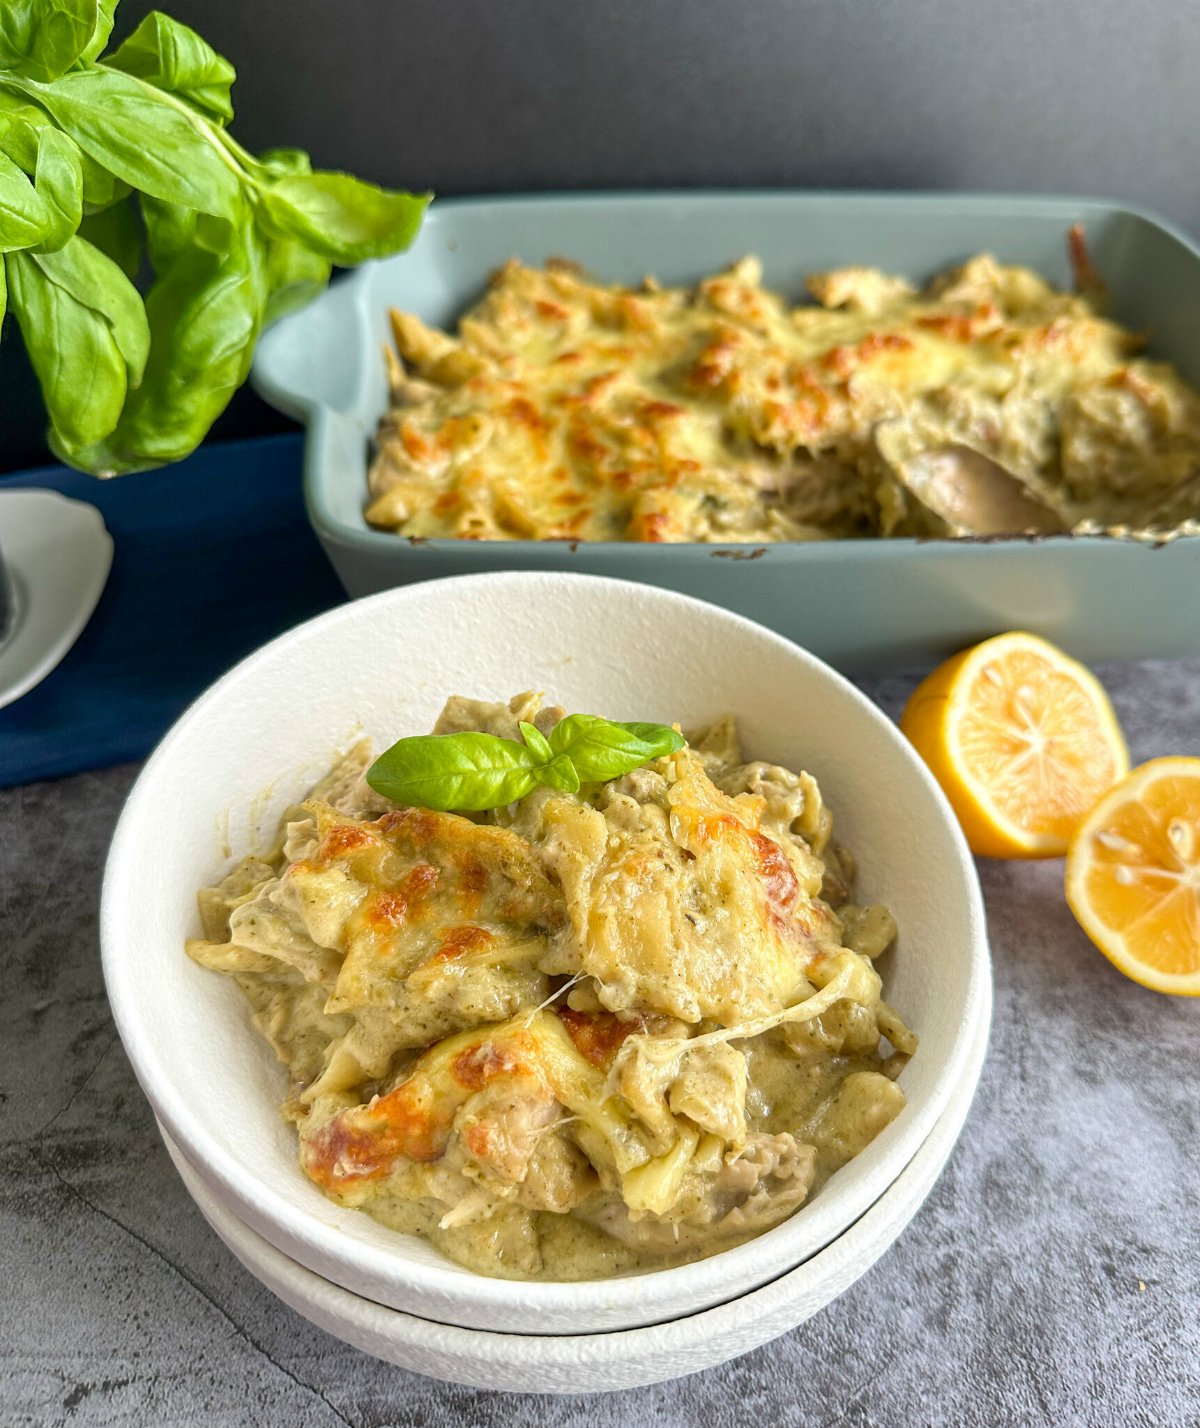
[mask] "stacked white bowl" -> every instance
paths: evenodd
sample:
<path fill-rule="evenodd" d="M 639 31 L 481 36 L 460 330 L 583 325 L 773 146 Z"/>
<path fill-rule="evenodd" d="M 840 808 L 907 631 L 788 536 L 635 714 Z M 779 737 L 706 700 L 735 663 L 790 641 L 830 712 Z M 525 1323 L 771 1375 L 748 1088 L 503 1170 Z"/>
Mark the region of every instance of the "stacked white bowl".
<path fill-rule="evenodd" d="M 225 676 L 182 717 L 146 765 L 121 818 L 109 857 L 101 916 L 105 977 L 121 1038 L 190 1193 L 231 1250 L 280 1297 L 326 1329 L 378 1356 L 449 1380 L 524 1391 L 602 1391 L 656 1381 L 724 1361 L 798 1324 L 857 1278 L 895 1238 L 929 1191 L 966 1117 L 986 1045 L 992 993 L 982 905 L 972 861 L 943 796 L 895 727 L 858 691 L 816 659 L 771 632 L 716 607 L 655 588 L 593 577 L 531 572 L 471 576 L 410 586 L 341 607 L 275 640 Z M 197 931 L 195 890 L 214 881 L 233 855 L 269 845 L 283 808 L 305 794 L 342 748 L 367 733 L 377 748 L 431 726 L 447 694 L 499 699 L 532 687 L 569 709 L 694 726 L 732 712 L 749 754 L 813 772 L 860 867 L 858 897 L 888 904 L 902 932 L 881 966 L 887 995 L 922 1041 L 900 1079 L 908 1100 L 902 1114 L 791 1219 L 756 1239 L 692 1265 L 597 1282 L 531 1283 L 482 1278 L 445 1260 L 430 1246 L 326 1200 L 298 1169 L 294 1131 L 279 1116 L 286 1076 L 252 1026 L 236 985 L 190 962 L 182 942 Z"/>

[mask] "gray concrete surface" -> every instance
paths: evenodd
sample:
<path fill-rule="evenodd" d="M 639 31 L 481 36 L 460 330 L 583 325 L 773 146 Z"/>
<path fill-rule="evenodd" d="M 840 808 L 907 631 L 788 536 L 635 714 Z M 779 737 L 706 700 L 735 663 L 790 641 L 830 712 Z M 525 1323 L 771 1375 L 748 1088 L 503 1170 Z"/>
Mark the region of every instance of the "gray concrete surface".
<path fill-rule="evenodd" d="M 0 1424 L 14 1425 L 354 1425 L 682 1425 L 946 1425 L 986 1428 L 1009 1424 L 1193 1425 L 1200 1421 L 1200 1070 L 1200 1003 L 1162 998 L 1121 979 L 1077 931 L 1061 897 L 1061 864 L 982 866 L 995 955 L 997 1002 L 993 1043 L 976 1105 L 946 1173 L 902 1240 L 865 1278 L 809 1324 L 723 1369 L 658 1387 L 595 1399 L 514 1398 L 437 1384 L 364 1357 L 289 1312 L 235 1262 L 200 1219 L 172 1170 L 112 1029 L 100 975 L 95 919 L 101 866 L 113 822 L 136 770 L 125 768 L 0 794 Z M 1200 753 L 1200 661 L 1105 670 L 1137 760 L 1168 752 Z M 894 679 L 869 688 L 894 714 L 910 685 Z"/>

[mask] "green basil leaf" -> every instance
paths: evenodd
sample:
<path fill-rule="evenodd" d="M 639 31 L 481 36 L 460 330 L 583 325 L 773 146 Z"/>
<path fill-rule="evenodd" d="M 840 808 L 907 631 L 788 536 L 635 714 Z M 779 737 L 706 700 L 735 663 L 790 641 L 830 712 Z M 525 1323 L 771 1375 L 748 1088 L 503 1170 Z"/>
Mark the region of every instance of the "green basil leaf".
<path fill-rule="evenodd" d="M 525 743 L 539 763 L 549 764 L 554 758 L 554 754 L 544 735 L 533 725 L 524 721 L 520 721 L 518 726 Z"/>
<path fill-rule="evenodd" d="M 467 733 L 419 736 L 402 739 L 390 747 L 367 769 L 367 783 L 377 792 L 399 804 L 445 810 L 479 811 L 503 806 L 525 797 L 539 782 L 534 755 L 523 744 L 484 733 Z"/>
<path fill-rule="evenodd" d="M 549 787 L 568 793 L 577 792 L 581 785 L 581 779 L 571 759 L 564 754 L 553 759 L 538 770 L 540 782 Z"/>
<path fill-rule="evenodd" d="M 259 167 L 276 176 L 285 176 L 312 173 L 311 157 L 304 151 L 292 148 L 277 148 L 262 152 L 255 162 Z"/>
<path fill-rule="evenodd" d="M 36 168 L 40 133 L 47 128 L 58 129 L 53 120 L 42 108 L 24 98 L 0 89 L 0 147 L 27 173 L 32 175 Z M 97 210 L 123 198 L 130 192 L 129 186 L 114 177 L 108 170 L 80 151 L 80 158 L 83 175 L 83 200 L 86 209 Z"/>
<path fill-rule="evenodd" d="M 267 237 L 267 277 L 269 293 L 265 320 L 268 324 L 312 301 L 327 286 L 332 268 L 328 260 L 316 254 L 295 239 Z"/>
<path fill-rule="evenodd" d="M 98 67 L 68 72 L 49 85 L 22 81 L 22 89 L 42 105 L 83 151 L 118 178 L 150 196 L 235 220 L 242 204 L 240 176 L 235 162 L 215 139 L 204 117 L 147 83 L 118 71 Z"/>
<path fill-rule="evenodd" d="M 107 324 L 129 370 L 129 386 L 135 386 L 142 378 L 150 348 L 150 332 L 146 311 L 137 290 L 113 260 L 76 234 L 60 250 L 36 254 L 36 262 L 47 278 L 81 305 L 92 310 Z"/>
<path fill-rule="evenodd" d="M 85 212 L 95 212 L 125 200 L 133 191 L 132 186 L 112 174 L 81 151 L 83 174 L 83 195 Z"/>
<path fill-rule="evenodd" d="M 537 774 L 540 783 L 565 792 L 576 792 L 580 786 L 580 778 L 570 758 L 565 755 L 556 756 L 545 736 L 534 725 L 522 721 L 518 725 L 526 744 L 538 762 Z"/>
<path fill-rule="evenodd" d="M 237 223 L 200 213 L 183 205 L 165 203 L 142 195 L 140 205 L 146 232 L 148 253 L 156 274 L 162 275 L 190 248 L 197 247 L 218 257 L 222 256 L 235 244 L 242 241 L 242 228 L 248 216 L 244 211 Z"/>
<path fill-rule="evenodd" d="M 0 257 L 0 325 L 2 325 L 7 308 L 7 291 L 6 268 L 4 260 Z"/>
<path fill-rule="evenodd" d="M 29 175 L 36 171 L 40 135 L 47 130 L 61 132 L 47 113 L 29 101 L 0 90 L 0 150 L 6 153 Z M 83 175 L 83 201 L 86 209 L 97 210 L 125 197 L 131 189 L 76 147 Z"/>
<path fill-rule="evenodd" d="M 294 237 L 333 263 L 347 266 L 393 254 L 408 247 L 418 230 L 430 196 L 384 190 L 342 173 L 319 172 L 286 176 L 267 182 L 257 181 L 256 196 L 270 224 L 283 235 Z"/>
<path fill-rule="evenodd" d="M 398 803 L 444 810 L 480 811 L 515 802 L 541 784 L 570 792 L 578 791 L 581 780 L 592 782 L 607 780 L 684 746 L 684 739 L 671 728 L 654 724 L 617 724 L 593 716 L 577 715 L 564 719 L 546 739 L 532 724 L 520 723 L 524 744 L 482 733 L 421 736 L 398 741 L 375 761 L 365 776 L 373 789 Z"/>
<path fill-rule="evenodd" d="M 52 444 L 86 445 L 104 439 L 119 419 L 127 389 L 127 365 L 108 322 L 94 308 L 80 301 L 48 275 L 44 266 L 54 256 L 18 252 L 7 255 L 6 264 L 11 304 L 50 416 Z"/>
<path fill-rule="evenodd" d="M 141 79 L 159 89 L 168 91 L 223 123 L 233 118 L 230 88 L 237 76 L 233 66 L 215 51 L 191 28 L 155 10 L 148 15 L 134 31 L 105 61 L 106 65 Z"/>
<path fill-rule="evenodd" d="M 263 250 L 247 221 L 230 227 L 227 249 L 219 254 L 195 241 L 177 250 L 170 264 L 156 269 L 158 274 L 145 299 L 151 334 L 150 357 L 140 386 L 131 394 L 119 423 L 103 445 L 66 451 L 65 458 L 85 470 L 108 475 L 140 470 L 182 458 L 194 450 L 248 373 L 266 304 Z"/>
<path fill-rule="evenodd" d="M 34 247 L 52 234 L 53 220 L 45 199 L 38 193 L 28 177 L 6 153 L 0 153 L 0 251 L 10 251 Z"/>
<path fill-rule="evenodd" d="M 245 241 L 252 241 L 258 245 L 254 251 L 261 256 L 262 240 L 253 228 L 248 211 L 243 211 L 238 221 L 234 222 L 203 213 L 196 213 L 193 241 L 200 248 L 219 257 L 224 257 L 232 248 Z"/>
<path fill-rule="evenodd" d="M 270 293 L 266 317 L 267 324 L 304 306 L 320 294 L 327 285 L 331 274 L 330 260 L 309 248 L 304 241 L 270 230 L 266 236 L 268 257 L 267 270 Z M 266 151 L 248 162 L 250 166 L 275 177 L 309 174 L 313 171 L 308 153 L 298 149 L 281 148 Z"/>
<path fill-rule="evenodd" d="M 97 20 L 91 38 L 79 58 L 81 63 L 89 64 L 96 60 L 108 43 L 114 23 L 116 7 L 120 0 L 98 0 L 97 9 Z"/>
<path fill-rule="evenodd" d="M 162 274 L 175 262 L 182 252 L 195 244 L 197 211 L 184 205 L 163 202 L 140 194 L 139 203 L 146 235 L 147 250 L 156 273 Z"/>
<path fill-rule="evenodd" d="M 36 169 L 39 131 L 46 127 L 54 127 L 51 118 L 33 104 L 0 90 L 0 149 L 6 154 L 27 174 L 32 175 Z"/>
<path fill-rule="evenodd" d="M 647 723 L 616 723 L 592 715 L 576 714 L 564 718 L 549 734 L 549 744 L 555 754 L 568 756 L 583 782 L 602 782 L 619 776 L 640 766 L 684 747 L 685 741 L 675 730 L 663 725 Z"/>
<path fill-rule="evenodd" d="M 686 740 L 673 728 L 656 723 L 632 721 L 634 722 L 612 722 L 611 727 L 657 750 L 650 756 L 655 759 L 677 751 L 686 746 Z"/>
<path fill-rule="evenodd" d="M 50 220 L 50 231 L 39 245 L 39 252 L 60 249 L 78 229 L 81 221 L 83 181 L 79 150 L 67 136 L 55 128 L 47 127 L 40 131 L 37 163 L 34 180 L 35 189 L 46 205 Z"/>
<path fill-rule="evenodd" d="M 141 265 L 143 246 L 143 236 L 132 197 L 101 210 L 84 216 L 79 227 L 79 234 L 108 257 L 132 280 L 137 278 Z"/>
<path fill-rule="evenodd" d="M 42 81 L 54 80 L 77 62 L 85 52 L 96 30 L 99 19 L 97 0 L 3 0 L 0 10 L 0 67 Z"/>

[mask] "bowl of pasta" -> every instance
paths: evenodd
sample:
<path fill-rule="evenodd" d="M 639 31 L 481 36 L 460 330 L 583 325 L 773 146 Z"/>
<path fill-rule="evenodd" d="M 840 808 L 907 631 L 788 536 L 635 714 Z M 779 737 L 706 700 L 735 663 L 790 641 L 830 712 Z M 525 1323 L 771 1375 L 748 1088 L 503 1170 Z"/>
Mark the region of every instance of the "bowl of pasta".
<path fill-rule="evenodd" d="M 146 765 L 121 816 L 106 870 L 101 923 L 106 984 L 124 1046 L 161 1125 L 212 1199 L 288 1260 L 369 1302 L 464 1329 L 572 1336 L 644 1327 L 704 1311 L 767 1284 L 834 1244 L 888 1192 L 933 1133 L 986 1037 L 991 972 L 974 865 L 942 794 L 897 729 L 862 694 L 814 657 L 761 626 L 692 598 L 611 579 L 550 572 L 510 572 L 425 582 L 349 604 L 291 631 L 242 662 L 187 710 Z"/>

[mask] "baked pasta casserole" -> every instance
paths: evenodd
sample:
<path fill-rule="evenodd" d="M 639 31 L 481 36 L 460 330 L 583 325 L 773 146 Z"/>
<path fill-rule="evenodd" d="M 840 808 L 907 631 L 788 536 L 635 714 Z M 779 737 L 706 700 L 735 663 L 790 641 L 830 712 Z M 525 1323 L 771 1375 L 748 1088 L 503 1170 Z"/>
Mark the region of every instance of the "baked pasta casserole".
<path fill-rule="evenodd" d="M 379 428 L 365 517 L 372 526 L 414 538 L 666 542 L 774 542 L 825 538 L 1172 525 L 1200 515 L 1200 399 L 1169 366 L 1136 355 L 1143 339 L 1103 315 L 1103 295 L 1077 233 L 1073 237 L 1080 292 L 1059 292 L 1031 271 L 979 255 L 921 289 L 872 268 L 847 268 L 810 278 L 811 303 L 797 306 L 763 286 L 760 263 L 750 257 L 690 288 L 604 285 L 565 261 L 534 268 L 509 261 L 453 335 L 395 311 L 390 407 Z M 989 482 L 1002 481 L 1024 499 L 1013 514 L 989 517 L 986 488 L 978 500 L 935 500 L 922 455 L 947 452 L 987 458 Z"/>
<path fill-rule="evenodd" d="M 781 1223 L 878 1134 L 905 1105 L 897 1078 L 917 1040 L 884 1000 L 875 961 L 897 933 L 889 911 L 853 900 L 854 861 L 833 839 L 831 815 L 812 776 L 744 757 L 731 720 L 696 732 L 682 749 L 606 783 L 583 784 L 575 794 L 543 786 L 511 806 L 471 816 L 389 804 L 364 781 L 368 750 L 356 748 L 284 819 L 277 848 L 248 859 L 198 897 L 204 935 L 187 946 L 198 963 L 235 978 L 291 1079 L 283 1114 L 297 1127 L 302 1171 L 331 1199 L 431 1241 L 454 1261 L 492 1277 L 592 1279 L 686 1262 L 726 1248 Z M 434 732 L 478 731 L 515 739 L 521 720 L 548 734 L 564 713 L 525 693 L 505 705 L 450 698 Z"/>

